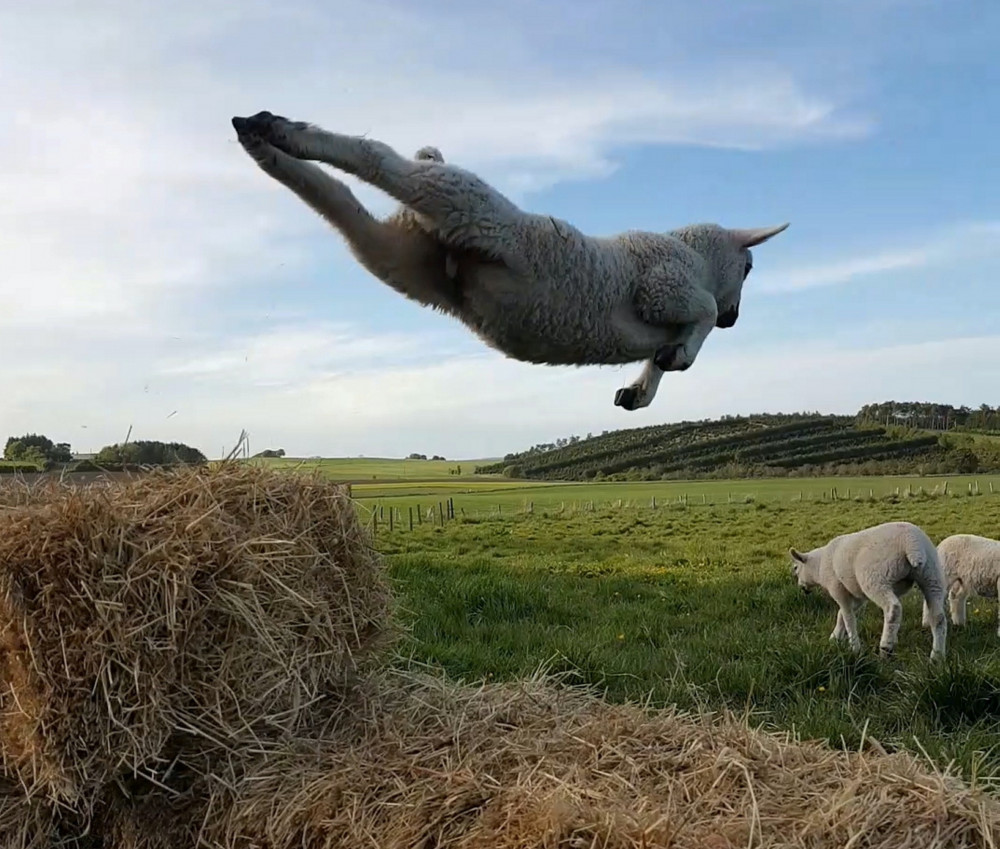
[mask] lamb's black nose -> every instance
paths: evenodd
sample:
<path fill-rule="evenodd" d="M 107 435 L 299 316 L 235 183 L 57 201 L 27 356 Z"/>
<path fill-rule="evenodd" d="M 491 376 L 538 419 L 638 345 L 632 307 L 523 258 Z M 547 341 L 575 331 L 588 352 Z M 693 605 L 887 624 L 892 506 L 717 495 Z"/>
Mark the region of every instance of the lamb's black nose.
<path fill-rule="evenodd" d="M 248 123 L 248 119 L 241 117 L 236 116 L 232 118 L 232 124 L 237 133 L 242 133 L 247 127 Z"/>
<path fill-rule="evenodd" d="M 739 315 L 738 307 L 733 307 L 728 310 L 717 317 L 716 327 L 722 329 L 730 328 L 735 325 Z"/>

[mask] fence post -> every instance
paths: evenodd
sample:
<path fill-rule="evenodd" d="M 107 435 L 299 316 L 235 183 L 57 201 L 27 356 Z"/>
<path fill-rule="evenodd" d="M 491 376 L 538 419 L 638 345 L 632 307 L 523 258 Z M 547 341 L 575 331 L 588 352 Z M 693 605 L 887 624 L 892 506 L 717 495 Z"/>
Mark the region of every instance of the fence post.
<path fill-rule="evenodd" d="M 413 519 L 413 509 L 411 505 L 408 509 L 409 515 L 409 530 L 412 531 L 414 526 Z"/>
<path fill-rule="evenodd" d="M 394 526 L 393 523 L 393 519 L 394 509 L 390 506 L 389 519 L 389 530 L 392 531 Z"/>
<path fill-rule="evenodd" d="M 422 525 L 422 506 L 418 504 L 417 507 L 417 523 Z"/>

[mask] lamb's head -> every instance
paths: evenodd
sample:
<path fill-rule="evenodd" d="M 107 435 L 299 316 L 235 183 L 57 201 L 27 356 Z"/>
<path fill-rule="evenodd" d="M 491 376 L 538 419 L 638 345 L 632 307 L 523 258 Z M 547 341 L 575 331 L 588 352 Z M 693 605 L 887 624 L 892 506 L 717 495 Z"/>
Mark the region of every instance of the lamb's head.
<path fill-rule="evenodd" d="M 792 561 L 791 572 L 801 590 L 808 594 L 813 587 L 819 586 L 818 575 L 820 553 L 818 551 L 800 552 L 790 547 L 789 552 Z"/>
<path fill-rule="evenodd" d="M 729 229 L 713 224 L 695 225 L 676 231 L 676 235 L 703 257 L 707 265 L 709 276 L 707 283 L 716 299 L 717 309 L 716 327 L 725 329 L 733 326 L 738 318 L 743 286 L 753 266 L 753 257 L 751 248 L 761 244 L 789 227 L 789 223 L 773 227 L 750 229 Z"/>

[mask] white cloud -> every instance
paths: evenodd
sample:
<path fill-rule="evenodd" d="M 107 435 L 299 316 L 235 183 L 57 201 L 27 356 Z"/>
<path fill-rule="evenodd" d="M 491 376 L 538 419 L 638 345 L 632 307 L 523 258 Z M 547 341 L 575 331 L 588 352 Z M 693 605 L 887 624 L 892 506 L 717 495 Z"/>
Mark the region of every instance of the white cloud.
<path fill-rule="evenodd" d="M 325 225 L 288 192 L 260 173 L 235 141 L 229 117 L 269 109 L 347 132 L 373 134 L 407 152 L 429 142 L 518 195 L 562 180 L 607 175 L 622 145 L 678 143 L 750 148 L 856 137 L 871 130 L 868 118 L 848 113 L 821 93 L 806 91 L 786 69 L 752 76 L 721 61 L 692 75 L 665 62 L 655 70 L 546 55 L 562 49 L 559 21 L 532 9 L 531 41 L 524 37 L 525 19 L 474 5 L 431 15 L 401 3 L 181 0 L 168 6 L 147 0 L 95 0 L 83 8 L 70 0 L 0 6 L 0 107 L 9 120 L 0 124 L 0 249 L 0 384 L 5 388 L 0 433 L 44 429 L 87 449 L 121 438 L 131 424 L 147 437 L 194 441 L 214 453 L 213 443 L 244 426 L 306 451 L 417 440 L 461 443 L 513 445 L 563 429 L 573 411 L 587 418 L 599 409 L 609 424 L 635 422 L 606 411 L 614 387 L 592 373 L 538 369 L 489 355 L 447 360 L 455 347 L 470 349 L 464 330 L 442 330 L 441 342 L 410 336 L 359 338 L 357 332 L 311 319 L 292 329 L 276 322 L 268 333 L 245 336 L 247 314 L 295 309 L 293 288 L 316 269 L 310 237 L 332 254 L 336 243 Z M 427 327 L 444 320 L 427 312 Z"/>
<path fill-rule="evenodd" d="M 613 406 L 614 391 L 634 378 L 640 367 L 573 369 L 521 364 L 471 345 L 459 354 L 463 330 L 441 334 L 436 344 L 421 336 L 366 337 L 342 325 L 293 326 L 243 339 L 239 348 L 213 339 L 186 337 L 162 358 L 157 372 L 146 371 L 141 358 L 118 363 L 115 392 L 103 388 L 100 376 L 116 355 L 108 348 L 96 371 L 75 372 L 72 379 L 37 368 L 26 382 L 12 381 L 18 365 L 0 363 L 0 385 L 15 387 L 6 402 L 5 421 L 10 431 L 41 430 L 84 451 L 121 439 L 131 426 L 133 438 L 178 439 L 216 456 L 246 427 L 254 448 L 282 447 L 293 454 L 404 456 L 412 451 L 462 458 L 494 455 L 560 436 L 726 414 L 810 409 L 851 413 L 865 403 L 893 397 L 925 397 L 955 403 L 977 404 L 995 390 L 995 363 L 1000 356 L 1000 336 L 941 340 L 916 344 L 844 347 L 782 343 L 766 350 L 726 351 L 706 346 L 693 370 L 665 377 L 653 406 L 631 414 Z"/>
<path fill-rule="evenodd" d="M 911 239 L 909 245 L 865 253 L 846 259 L 832 258 L 824 263 L 808 263 L 788 268 L 766 268 L 755 283 L 755 289 L 763 293 L 783 293 L 852 282 L 860 278 L 915 269 L 978 262 L 983 256 L 1000 256 L 1000 221 L 981 221 L 951 226 L 917 239 Z"/>

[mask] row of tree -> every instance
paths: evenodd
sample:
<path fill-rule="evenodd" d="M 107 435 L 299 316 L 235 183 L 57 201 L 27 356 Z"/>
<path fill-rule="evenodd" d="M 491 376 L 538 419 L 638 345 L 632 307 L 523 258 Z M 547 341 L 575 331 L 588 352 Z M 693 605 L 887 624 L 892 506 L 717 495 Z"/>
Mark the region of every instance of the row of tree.
<path fill-rule="evenodd" d="M 69 443 L 55 443 L 47 437 L 39 434 L 31 433 L 18 437 L 10 436 L 5 444 L 4 459 L 13 462 L 46 466 L 58 463 L 67 463 L 72 461 L 71 449 Z"/>
<path fill-rule="evenodd" d="M 863 406 L 856 415 L 859 424 L 904 425 L 915 428 L 938 430 L 961 430 L 990 433 L 1000 431 L 1000 407 L 993 408 L 988 404 L 982 404 L 977 408 L 925 402 L 908 402 L 889 401 Z"/>
<path fill-rule="evenodd" d="M 206 463 L 207 459 L 202 452 L 183 443 L 152 440 L 137 440 L 137 441 L 105 446 L 91 460 L 83 460 L 76 468 L 91 466 L 105 468 L 145 465 L 156 466 Z M 32 433 L 8 438 L 4 450 L 4 460 L 23 466 L 50 469 L 59 464 L 68 464 L 74 462 L 70 443 L 56 443 L 44 435 Z"/>

